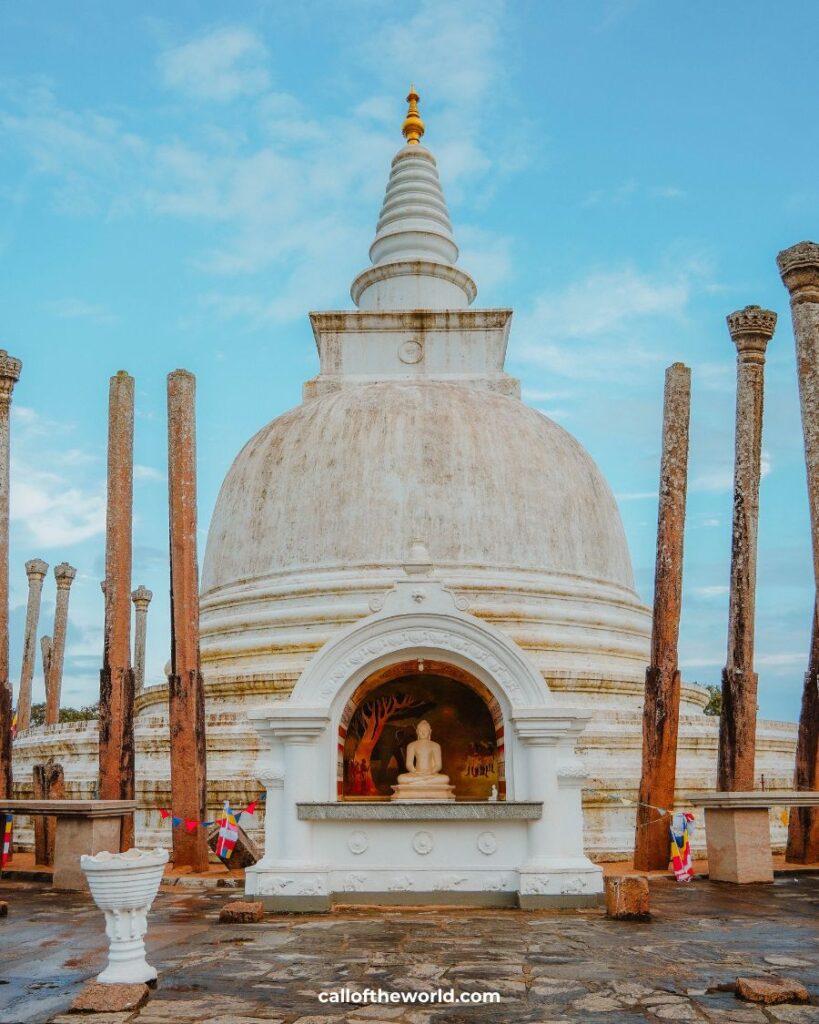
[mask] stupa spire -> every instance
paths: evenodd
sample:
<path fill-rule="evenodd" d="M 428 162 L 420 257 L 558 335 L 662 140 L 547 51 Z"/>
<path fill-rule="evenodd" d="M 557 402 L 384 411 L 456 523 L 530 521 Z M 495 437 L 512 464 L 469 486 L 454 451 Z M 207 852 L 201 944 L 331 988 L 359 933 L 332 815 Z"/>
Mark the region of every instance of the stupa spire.
<path fill-rule="evenodd" d="M 407 100 L 409 106 L 407 114 L 402 126 L 402 133 L 406 140 L 408 145 L 418 145 L 425 132 L 425 127 L 422 119 L 418 111 L 418 102 L 420 98 L 413 85 L 411 85 Z"/>
<path fill-rule="evenodd" d="M 351 293 L 353 300 L 360 309 L 464 309 L 474 300 L 477 290 L 471 277 L 457 266 L 458 252 L 434 157 L 420 141 L 426 129 L 417 108 L 419 96 L 412 85 L 406 101 L 410 104 L 401 130 L 407 142 L 393 158 L 389 180 L 374 239 L 369 252 L 372 266 L 361 272 L 352 283 Z"/>

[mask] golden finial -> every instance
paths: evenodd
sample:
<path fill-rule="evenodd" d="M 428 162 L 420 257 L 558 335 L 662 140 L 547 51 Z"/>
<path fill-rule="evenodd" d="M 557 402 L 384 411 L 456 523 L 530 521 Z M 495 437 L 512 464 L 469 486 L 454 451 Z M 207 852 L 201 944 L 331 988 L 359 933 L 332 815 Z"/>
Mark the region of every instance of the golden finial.
<path fill-rule="evenodd" d="M 417 145 L 424 134 L 425 130 L 423 121 L 419 115 L 417 105 L 419 97 L 412 84 L 407 99 L 409 105 L 408 112 L 402 126 L 402 133 L 406 140 L 408 145 Z"/>

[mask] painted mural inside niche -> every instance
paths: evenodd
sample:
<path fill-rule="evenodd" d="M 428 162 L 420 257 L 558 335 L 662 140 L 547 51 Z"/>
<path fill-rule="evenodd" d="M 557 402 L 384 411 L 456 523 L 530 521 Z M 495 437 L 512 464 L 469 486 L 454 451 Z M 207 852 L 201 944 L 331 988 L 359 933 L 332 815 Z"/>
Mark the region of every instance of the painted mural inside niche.
<path fill-rule="evenodd" d="M 416 739 L 416 726 L 423 718 L 430 723 L 433 739 L 442 746 L 442 770 L 455 788 L 455 798 L 463 800 L 487 800 L 499 782 L 501 754 L 492 715 L 484 700 L 468 685 L 444 676 L 427 672 L 401 676 L 377 686 L 361 699 L 350 719 L 343 743 L 343 798 L 348 799 L 389 799 L 399 774 L 406 772 L 406 753 L 409 743 Z"/>

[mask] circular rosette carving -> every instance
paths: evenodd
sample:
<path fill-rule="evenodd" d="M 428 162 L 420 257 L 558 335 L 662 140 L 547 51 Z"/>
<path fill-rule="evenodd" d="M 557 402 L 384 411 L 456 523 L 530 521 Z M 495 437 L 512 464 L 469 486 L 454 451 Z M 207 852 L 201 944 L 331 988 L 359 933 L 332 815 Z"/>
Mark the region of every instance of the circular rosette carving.
<path fill-rule="evenodd" d="M 356 830 L 349 835 L 347 842 L 348 848 L 354 855 L 359 855 L 365 852 L 369 846 L 369 840 L 366 833 L 360 830 Z"/>
<path fill-rule="evenodd" d="M 414 339 L 409 339 L 400 344 L 398 350 L 398 356 L 401 362 L 410 365 L 419 363 L 423 357 L 424 352 L 423 345 L 418 341 Z"/>
<path fill-rule="evenodd" d="M 426 855 L 430 853 L 434 846 L 434 840 L 431 833 L 427 831 L 419 831 L 413 837 L 412 842 L 412 846 L 416 853 L 420 855 Z"/>
<path fill-rule="evenodd" d="M 496 852 L 498 846 L 496 834 L 490 831 L 486 831 L 479 834 L 476 844 L 479 851 L 483 854 L 488 856 Z"/>

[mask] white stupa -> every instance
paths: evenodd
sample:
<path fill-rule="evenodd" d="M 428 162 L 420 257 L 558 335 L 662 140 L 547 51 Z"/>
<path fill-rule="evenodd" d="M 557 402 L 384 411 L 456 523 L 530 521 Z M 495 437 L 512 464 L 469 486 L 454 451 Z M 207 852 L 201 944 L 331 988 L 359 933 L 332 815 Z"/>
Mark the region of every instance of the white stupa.
<path fill-rule="evenodd" d="M 588 860 L 628 857 L 633 845 L 634 799 L 639 779 L 643 692 L 651 617 L 635 591 L 629 551 L 614 496 L 588 452 L 558 424 L 521 402 L 519 382 L 503 369 L 512 310 L 472 308 L 478 289 L 458 263 L 458 251 L 432 153 L 419 142 L 424 131 L 412 90 L 403 146 L 394 157 L 368 266 L 352 282 L 354 310 L 310 313 L 321 371 L 304 385 L 303 403 L 271 421 L 243 447 L 225 478 L 211 522 L 202 570 L 201 637 L 208 717 L 209 801 L 215 813 L 227 797 L 238 807 L 267 787 L 266 849 L 250 888 L 269 899 L 323 906 L 338 891 L 413 901 L 444 891 L 499 899 L 584 901 L 599 890 L 599 876 Z M 402 768 L 404 736 L 421 714 L 430 718 L 456 795 L 447 819 L 414 820 L 399 828 L 389 817 L 390 789 Z M 169 806 L 167 686 L 148 687 L 137 699 L 137 838 L 143 846 L 170 842 L 157 808 Z M 15 743 L 15 776 L 31 778 L 31 765 L 52 755 L 64 766 L 71 796 L 90 796 L 96 777 L 96 723 L 75 723 L 24 734 Z M 714 788 L 717 720 L 703 717 L 704 690 L 684 684 L 677 778 L 681 793 Z M 756 764 L 772 786 L 791 784 L 795 726 L 760 721 Z M 378 748 L 360 725 L 369 703 L 400 691 L 398 702 L 425 702 L 423 711 L 392 717 Z M 500 812 L 470 820 L 466 809 L 495 788 Z M 456 726 L 474 730 L 462 750 Z M 242 821 L 261 843 L 261 829 Z"/>

